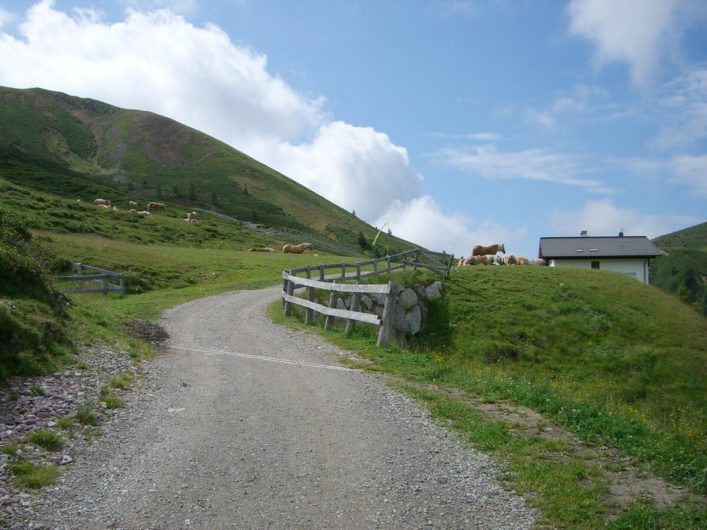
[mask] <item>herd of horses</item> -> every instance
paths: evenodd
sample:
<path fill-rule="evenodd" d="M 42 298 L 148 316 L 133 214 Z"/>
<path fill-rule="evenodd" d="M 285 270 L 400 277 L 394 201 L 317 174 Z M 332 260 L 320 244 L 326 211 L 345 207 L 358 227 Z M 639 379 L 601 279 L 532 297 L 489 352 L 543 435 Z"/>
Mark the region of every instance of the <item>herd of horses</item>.
<path fill-rule="evenodd" d="M 488 246 L 476 245 L 472 248 L 471 256 L 467 258 L 463 257 L 458 260 L 458 266 L 469 265 L 546 265 L 545 260 L 530 260 L 524 257 L 511 255 L 498 257 L 498 253 L 505 254 L 505 247 L 503 243 Z M 150 211 L 166 211 L 165 203 L 149 202 L 146 211 L 137 211 L 138 205 L 135 201 L 129 201 L 130 211 L 139 214 L 150 215 Z M 298 244 L 285 244 L 282 248 L 282 253 L 302 254 L 307 250 L 313 250 L 313 243 L 306 242 Z M 93 201 L 94 205 L 107 209 L 116 209 L 108 199 L 97 198 Z M 252 252 L 266 252 L 275 253 L 275 249 L 269 247 L 258 246 L 247 249 Z M 185 221 L 192 223 L 197 222 L 197 212 L 189 212 Z"/>
<path fill-rule="evenodd" d="M 289 244 L 285 244 L 282 248 L 283 253 L 301 254 L 308 250 L 312 250 L 314 246 L 310 243 L 306 242 L 307 243 L 301 243 L 297 245 Z M 268 247 L 253 247 L 248 249 L 248 251 L 257 252 L 275 252 L 274 248 Z"/>
<path fill-rule="evenodd" d="M 523 256 L 507 255 L 499 256 L 499 251 L 502 255 L 506 253 L 505 247 L 503 243 L 487 246 L 475 245 L 472 249 L 471 256 L 467 258 L 463 257 L 458 260 L 458 266 L 473 265 L 527 265 L 544 266 L 548 264 L 544 259 L 529 259 Z"/>

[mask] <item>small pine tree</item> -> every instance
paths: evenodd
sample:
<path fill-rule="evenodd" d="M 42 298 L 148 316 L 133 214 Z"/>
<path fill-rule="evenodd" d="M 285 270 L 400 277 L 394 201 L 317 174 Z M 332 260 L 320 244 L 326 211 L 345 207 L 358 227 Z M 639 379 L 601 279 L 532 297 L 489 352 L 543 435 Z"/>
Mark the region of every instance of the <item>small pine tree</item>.
<path fill-rule="evenodd" d="M 362 232 L 359 232 L 357 241 L 360 248 L 365 250 L 369 248 L 370 246 Z"/>
<path fill-rule="evenodd" d="M 190 182 L 189 189 L 189 199 L 192 201 L 196 201 L 196 195 L 195 188 L 193 182 Z"/>

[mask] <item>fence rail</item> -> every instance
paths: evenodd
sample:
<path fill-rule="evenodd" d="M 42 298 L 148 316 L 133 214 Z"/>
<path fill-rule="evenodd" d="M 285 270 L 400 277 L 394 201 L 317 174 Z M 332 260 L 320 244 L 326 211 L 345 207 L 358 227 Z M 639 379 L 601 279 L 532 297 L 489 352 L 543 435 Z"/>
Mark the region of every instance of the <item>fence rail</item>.
<path fill-rule="evenodd" d="M 426 268 L 441 274 L 446 278 L 454 257 L 450 255 L 447 265 L 435 257 L 429 255 L 417 248 L 406 252 L 372 260 L 353 263 L 345 263 L 301 267 L 283 271 L 283 311 L 286 316 L 291 315 L 293 304 L 306 308 L 305 323 L 314 322 L 315 313 L 326 315 L 324 329 L 330 329 L 334 318 L 342 318 L 347 320 L 347 333 L 352 331 L 356 321 L 379 326 L 378 346 L 386 346 L 392 333 L 394 304 L 400 286 L 391 282 L 384 284 L 358 284 L 362 278 L 405 269 L 409 266 Z M 385 302 L 382 316 L 359 311 L 361 298 L 363 294 L 385 295 Z M 353 293 L 350 309 L 334 308 L 339 293 Z M 317 289 L 330 292 L 328 305 L 319 304 L 315 300 Z M 306 298 L 294 296 L 294 291 L 303 287 L 307 289 Z M 355 280 L 357 284 L 343 283 L 336 283 L 336 280 Z M 337 273 L 327 275 L 327 271 L 335 271 Z M 313 273 L 317 275 L 318 279 L 312 279 Z M 297 276 L 304 273 L 306 277 Z"/>
<path fill-rule="evenodd" d="M 66 292 L 83 294 L 88 293 L 99 293 L 118 292 L 125 293 L 126 289 L 125 284 L 125 274 L 103 269 L 80 263 L 74 263 L 75 275 L 66 275 L 54 276 L 53 279 L 58 282 L 92 282 L 86 287 L 78 287 L 71 289 L 67 289 Z M 95 274 L 84 274 L 85 271 Z M 116 281 L 119 283 L 110 283 Z"/>

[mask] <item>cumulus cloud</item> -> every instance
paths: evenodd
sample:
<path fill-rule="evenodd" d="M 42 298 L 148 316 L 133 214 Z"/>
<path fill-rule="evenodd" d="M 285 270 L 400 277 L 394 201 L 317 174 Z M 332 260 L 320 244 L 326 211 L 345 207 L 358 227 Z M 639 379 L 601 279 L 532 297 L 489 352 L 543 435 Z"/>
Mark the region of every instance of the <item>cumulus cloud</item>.
<path fill-rule="evenodd" d="M 281 78 L 269 72 L 265 55 L 233 43 L 225 32 L 213 24 L 197 27 L 170 9 L 142 12 L 130 8 L 122 21 L 111 23 L 103 20 L 100 12 L 84 10 L 68 13 L 55 9 L 52 0 L 43 0 L 29 9 L 15 36 L 0 32 L 0 84 L 17 87 L 37 86 L 101 100 L 123 107 L 148 110 L 170 117 L 222 140 L 266 163 L 348 209 L 354 209 L 368 220 L 375 219 L 394 199 L 407 200 L 416 194 L 421 177 L 410 166 L 406 150 L 392 143 L 388 136 L 374 130 L 333 121 L 325 110 L 323 98 L 310 98 L 298 92 Z M 161 0 L 126 0 L 124 4 L 134 7 L 157 7 L 168 4 Z M 193 0 L 184 0 L 177 4 L 187 11 L 197 5 Z"/>
<path fill-rule="evenodd" d="M 643 235 L 650 238 L 669 233 L 704 221 L 691 216 L 679 215 L 645 214 L 636 209 L 619 207 L 609 200 L 587 201 L 580 211 L 556 211 L 553 216 L 551 222 L 554 231 L 559 235 L 579 235 L 581 230 L 588 230 L 590 236 L 604 236 L 617 235 L 621 230 L 627 235 Z"/>
<path fill-rule="evenodd" d="M 459 256 L 468 256 L 473 244 L 484 244 L 505 243 L 508 252 L 522 253 L 528 251 L 521 246 L 526 244 L 524 237 L 527 231 L 524 226 L 513 229 L 499 224 L 491 220 L 473 220 L 463 215 L 446 213 L 432 197 L 424 195 L 408 201 L 395 200 L 387 210 L 376 222 L 376 226 L 384 226 L 387 221 L 394 235 L 417 243 L 430 250 L 443 251 Z"/>
<path fill-rule="evenodd" d="M 677 30 L 677 12 L 683 2 L 676 0 L 656 0 L 652 1 L 634 0 L 572 0 L 567 9 L 570 19 L 570 34 L 588 40 L 595 46 L 595 62 L 598 67 L 616 61 L 628 64 L 633 82 L 639 85 L 644 85 L 652 78 L 658 67 L 659 60 L 675 47 L 675 41 Z"/>
<path fill-rule="evenodd" d="M 104 100 L 120 106 L 151 110 L 171 117 L 234 144 L 246 143 L 250 138 L 295 138 L 306 134 L 322 120 L 321 102 L 309 100 L 296 92 L 281 79 L 268 73 L 266 56 L 234 45 L 223 31 L 212 25 L 201 28 L 195 27 L 183 18 L 165 10 L 146 13 L 130 11 L 122 23 L 103 23 L 98 12 L 84 10 L 70 15 L 54 9 L 52 1 L 44 0 L 31 8 L 18 30 L 18 39 L 4 33 L 0 39 L 0 83 L 19 87 L 40 86 Z"/>
<path fill-rule="evenodd" d="M 340 121 L 336 121 L 322 126 L 312 143 L 294 145 L 288 142 L 281 142 L 273 149 L 264 150 L 258 157 L 277 169 L 286 169 L 288 174 L 299 175 L 298 180 L 304 185 L 349 210 L 355 210 L 358 216 L 371 221 L 379 216 L 393 200 L 408 200 L 418 195 L 418 185 L 422 178 L 410 165 L 406 149 L 393 144 L 388 136 L 371 128 L 357 127 Z"/>
<path fill-rule="evenodd" d="M 609 193 L 613 191 L 599 180 L 578 177 L 586 171 L 575 157 L 542 149 L 531 149 L 514 152 L 499 152 L 492 144 L 482 146 L 474 146 L 470 150 L 446 149 L 441 152 L 444 161 L 451 166 L 493 180 L 522 179 L 550 182 L 575 186 L 594 192 Z"/>

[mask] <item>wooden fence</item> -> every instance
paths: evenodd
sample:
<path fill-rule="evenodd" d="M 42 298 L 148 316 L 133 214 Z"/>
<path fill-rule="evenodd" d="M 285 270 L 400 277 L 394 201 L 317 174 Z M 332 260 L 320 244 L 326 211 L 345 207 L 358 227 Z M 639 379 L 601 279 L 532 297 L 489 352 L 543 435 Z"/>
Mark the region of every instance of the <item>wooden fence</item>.
<path fill-rule="evenodd" d="M 329 330 L 335 317 L 347 319 L 347 333 L 351 332 L 357 321 L 379 326 L 378 346 L 385 346 L 389 340 L 392 333 L 394 308 L 397 295 L 401 287 L 391 282 L 384 284 L 358 284 L 362 278 L 395 271 L 421 267 L 429 269 L 442 275 L 446 278 L 453 261 L 453 256 L 449 256 L 449 261 L 446 265 L 435 257 L 423 252 L 419 249 L 414 249 L 407 252 L 363 262 L 309 266 L 283 271 L 283 289 L 284 315 L 289 316 L 292 311 L 292 303 L 306 308 L 305 323 L 313 322 L 317 312 L 326 316 L 324 327 Z M 359 311 L 361 298 L 363 294 L 386 295 L 382 316 Z M 350 310 L 334 308 L 339 293 L 353 293 Z M 315 302 L 316 289 L 330 292 L 328 307 Z M 294 291 L 302 286 L 307 289 L 306 298 L 294 297 Z M 356 284 L 344 283 L 336 283 L 336 280 L 355 280 Z M 328 275 L 327 271 L 336 271 Z M 297 276 L 304 273 L 305 277 Z"/>
<path fill-rule="evenodd" d="M 86 287 L 78 287 L 71 289 L 67 289 L 66 292 L 75 293 L 102 293 L 105 295 L 109 292 L 118 292 L 125 293 L 126 289 L 125 284 L 125 274 L 107 270 L 79 263 L 74 263 L 75 275 L 54 276 L 53 279 L 59 282 L 89 282 Z M 87 272 L 90 274 L 83 274 Z"/>

